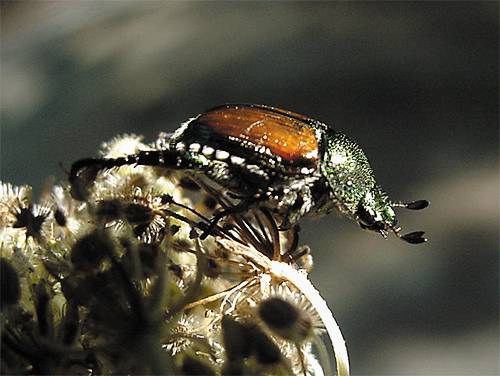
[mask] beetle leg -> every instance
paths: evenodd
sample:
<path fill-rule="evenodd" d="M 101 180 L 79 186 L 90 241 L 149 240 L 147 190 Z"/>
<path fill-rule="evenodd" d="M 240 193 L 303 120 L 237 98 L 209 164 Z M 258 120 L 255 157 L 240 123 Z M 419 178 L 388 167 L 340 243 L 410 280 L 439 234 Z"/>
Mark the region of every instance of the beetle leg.
<path fill-rule="evenodd" d="M 295 224 L 305 215 L 314 209 L 314 197 L 311 188 L 316 181 L 312 180 L 308 182 L 299 181 L 288 184 L 284 193 L 278 204 L 278 208 L 283 213 L 283 217 L 280 229 L 288 230 Z"/>
<path fill-rule="evenodd" d="M 229 207 L 223 210 L 218 212 L 210 221 L 210 223 L 203 233 L 199 236 L 201 240 L 205 239 L 207 236 L 212 234 L 219 221 L 225 217 L 234 214 L 242 213 L 246 211 L 256 203 L 259 201 L 257 197 L 252 197 L 243 200 L 237 204 Z"/>
<path fill-rule="evenodd" d="M 188 169 L 199 168 L 200 162 L 193 158 L 187 158 L 186 155 L 175 150 L 144 150 L 134 154 L 117 158 L 89 158 L 79 160 L 72 165 L 69 175 L 69 181 L 71 185 L 71 194 L 76 200 L 83 201 L 87 199 L 91 185 L 93 184 L 99 172 L 113 168 L 128 165 L 155 166 L 173 169 Z"/>

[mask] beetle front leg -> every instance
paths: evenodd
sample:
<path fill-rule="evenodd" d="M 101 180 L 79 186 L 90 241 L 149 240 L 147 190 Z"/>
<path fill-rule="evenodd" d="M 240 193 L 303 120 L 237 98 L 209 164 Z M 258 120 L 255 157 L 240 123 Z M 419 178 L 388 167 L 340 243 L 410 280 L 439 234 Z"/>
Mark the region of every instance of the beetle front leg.
<path fill-rule="evenodd" d="M 314 200 L 310 184 L 290 184 L 286 189 L 278 205 L 278 209 L 282 214 L 282 221 L 280 229 L 290 229 L 295 224 L 305 215 L 310 212 L 314 204 Z"/>

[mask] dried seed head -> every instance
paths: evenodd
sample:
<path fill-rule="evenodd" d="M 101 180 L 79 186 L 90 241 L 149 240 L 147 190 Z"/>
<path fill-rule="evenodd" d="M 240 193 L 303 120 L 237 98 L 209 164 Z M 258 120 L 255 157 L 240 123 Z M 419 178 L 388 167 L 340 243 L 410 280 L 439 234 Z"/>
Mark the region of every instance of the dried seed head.
<path fill-rule="evenodd" d="M 20 208 L 16 215 L 15 214 L 16 219 L 15 223 L 11 226 L 14 228 L 26 228 L 26 237 L 32 237 L 38 239 L 41 235 L 42 226 L 48 216 L 50 212 L 49 208 L 42 206 L 30 206 L 26 208 Z"/>
<path fill-rule="evenodd" d="M 143 224 L 148 223 L 152 221 L 154 216 L 153 210 L 149 207 L 144 205 L 132 203 L 124 206 L 124 216 L 129 223 L 134 224 Z"/>
<path fill-rule="evenodd" d="M 108 158 L 114 158 L 138 152 L 140 150 L 144 150 L 148 148 L 142 141 L 144 136 L 140 136 L 133 134 L 124 134 L 115 137 L 109 141 L 103 143 L 101 149 L 101 154 Z"/>
<path fill-rule="evenodd" d="M 110 239 L 105 234 L 100 231 L 95 231 L 82 237 L 74 244 L 71 253 L 71 261 L 76 269 L 88 269 L 96 267 L 101 262 L 105 256 L 110 254 L 113 249 L 113 245 Z"/>
<path fill-rule="evenodd" d="M 252 329 L 252 341 L 257 361 L 264 365 L 271 365 L 279 363 L 283 360 L 283 356 L 281 351 L 277 344 L 270 338 L 259 328 L 255 325 Z"/>
<path fill-rule="evenodd" d="M 20 283 L 18 275 L 14 268 L 7 259 L 2 257 L 0 260 L 0 287 L 1 291 L 0 298 L 0 309 L 3 310 L 5 306 L 12 305 L 17 303 L 19 299 L 21 294 Z"/>
<path fill-rule="evenodd" d="M 252 334 L 248 326 L 237 321 L 233 318 L 231 316 L 225 315 L 221 321 L 224 346 L 227 360 L 231 362 L 237 360 L 249 357 L 252 350 Z"/>
<path fill-rule="evenodd" d="M 277 344 L 262 331 L 257 325 L 240 323 L 226 314 L 222 320 L 223 341 L 227 360 L 225 370 L 225 374 L 232 374 L 228 371 L 234 367 L 236 363 L 240 363 L 244 359 L 254 355 L 258 363 L 265 365 L 272 365 L 281 362 L 283 358 L 281 351 Z"/>
<path fill-rule="evenodd" d="M 0 225 L 5 226 L 9 225 L 9 222 L 5 222 L 6 217 L 7 217 L 15 211 L 14 208 L 27 207 L 31 201 L 32 189 L 28 186 L 15 186 L 9 183 L 4 183 L 0 181 Z M 7 218 L 10 220 L 13 218 Z"/>
<path fill-rule="evenodd" d="M 285 300 L 277 297 L 272 297 L 261 302 L 258 308 L 258 314 L 261 319 L 269 328 L 273 332 L 283 338 L 296 342 L 301 342 L 309 336 L 312 332 L 312 327 L 313 327 L 311 318 L 304 312 Z"/>
<path fill-rule="evenodd" d="M 67 223 L 67 219 L 65 214 L 62 209 L 58 208 L 56 208 L 56 209 L 54 212 L 54 218 L 57 224 L 62 227 L 65 227 Z"/>
<path fill-rule="evenodd" d="M 106 222 L 118 219 L 122 216 L 123 204 L 119 199 L 110 199 L 108 200 L 103 200 L 98 203 L 96 208 L 95 215 L 102 221 Z"/>
<path fill-rule="evenodd" d="M 196 357 L 189 355 L 187 355 L 183 361 L 181 369 L 182 374 L 188 376 L 201 375 L 208 376 L 215 375 L 215 373 L 211 366 L 206 362 L 203 361 Z"/>
<path fill-rule="evenodd" d="M 217 205 L 217 201 L 216 200 L 213 196 L 207 194 L 203 201 L 204 206 L 209 210 L 213 210 L 215 209 Z"/>

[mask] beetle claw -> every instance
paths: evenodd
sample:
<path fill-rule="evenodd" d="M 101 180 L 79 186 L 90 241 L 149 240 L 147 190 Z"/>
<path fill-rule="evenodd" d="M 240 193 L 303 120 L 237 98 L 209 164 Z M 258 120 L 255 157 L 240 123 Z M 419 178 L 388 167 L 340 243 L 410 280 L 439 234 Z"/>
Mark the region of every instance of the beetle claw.
<path fill-rule="evenodd" d="M 387 239 L 388 235 L 387 231 L 385 230 L 381 230 L 383 229 L 379 230 L 379 232 L 382 236 L 383 238 Z"/>

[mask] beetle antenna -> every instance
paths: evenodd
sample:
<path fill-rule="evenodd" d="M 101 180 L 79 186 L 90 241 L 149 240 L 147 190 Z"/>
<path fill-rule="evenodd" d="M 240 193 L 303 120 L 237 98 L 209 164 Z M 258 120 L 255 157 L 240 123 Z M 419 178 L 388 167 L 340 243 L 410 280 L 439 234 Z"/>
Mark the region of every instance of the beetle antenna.
<path fill-rule="evenodd" d="M 417 231 L 409 233 L 402 235 L 400 234 L 401 228 L 402 227 L 394 227 L 390 229 L 396 234 L 394 235 L 398 236 L 398 238 L 411 244 L 418 244 L 422 243 L 427 242 L 427 238 L 426 238 L 422 236 L 426 233 L 422 231 Z"/>
<path fill-rule="evenodd" d="M 423 231 L 417 231 L 413 232 L 400 236 L 400 240 L 401 239 L 411 244 L 418 244 L 422 243 L 427 242 L 427 238 L 423 237 L 424 233 Z"/>
<path fill-rule="evenodd" d="M 392 208 L 393 207 L 401 207 L 412 210 L 420 210 L 424 209 L 429 206 L 429 201 L 425 200 L 415 200 L 417 201 L 405 202 L 395 202 L 391 203 Z"/>

